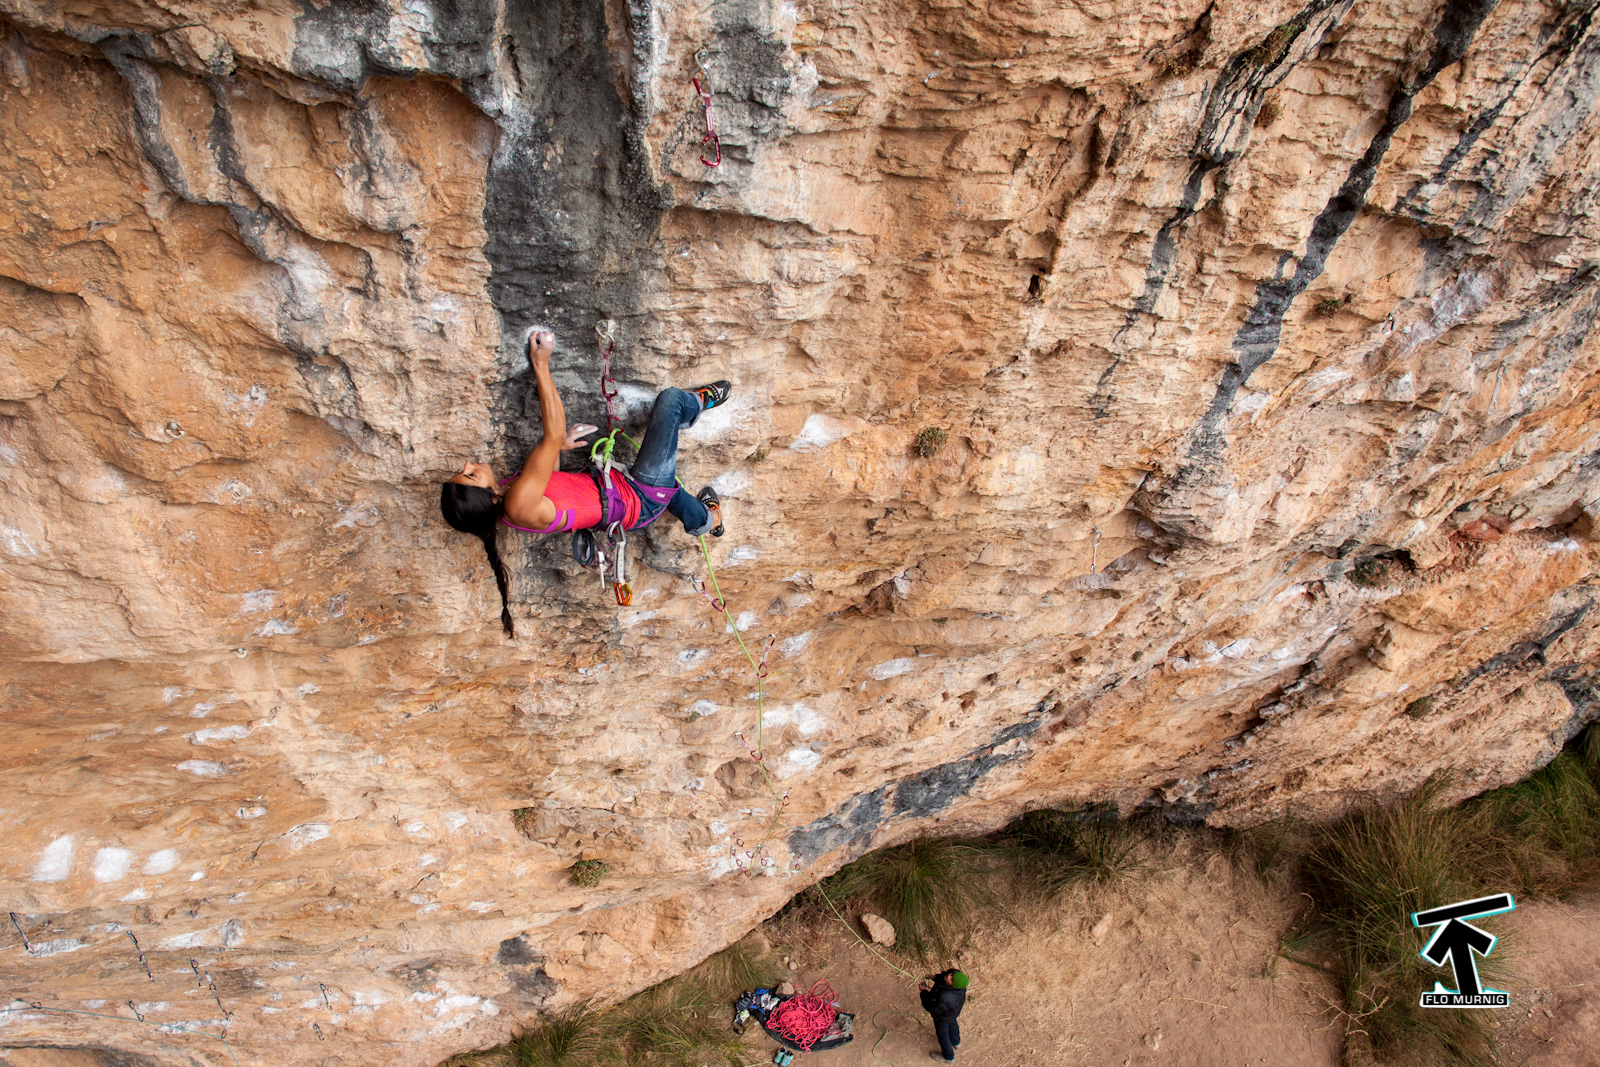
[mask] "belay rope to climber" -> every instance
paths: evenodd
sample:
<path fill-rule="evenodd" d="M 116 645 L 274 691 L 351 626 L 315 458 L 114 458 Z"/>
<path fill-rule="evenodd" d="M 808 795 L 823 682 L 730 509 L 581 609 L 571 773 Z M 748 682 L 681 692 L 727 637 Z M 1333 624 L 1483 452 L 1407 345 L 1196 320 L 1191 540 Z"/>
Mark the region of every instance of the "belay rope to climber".
<path fill-rule="evenodd" d="M 708 601 L 713 609 L 722 614 L 740 649 L 756 673 L 757 722 L 753 747 L 742 731 L 735 734 L 760 772 L 764 785 L 773 798 L 776 809 L 763 837 L 754 848 L 750 848 L 735 834 L 733 859 L 740 870 L 748 875 L 756 866 L 774 871 L 775 862 L 761 854 L 774 837 L 789 799 L 789 790 L 779 790 L 775 778 L 765 765 L 763 748 L 764 730 L 764 682 L 768 675 L 767 661 L 777 636 L 767 636 L 759 662 L 747 644 L 724 597 L 712 564 L 705 534 L 698 536 L 712 591 L 702 582 L 689 579 L 691 587 Z M 639 443 L 620 429 L 614 410 L 614 399 L 620 394 L 610 370 L 615 344 L 616 322 L 608 319 L 597 323 L 595 329 L 601 360 L 600 389 L 606 406 L 607 431 L 590 449 L 591 463 L 605 480 L 615 468 L 613 457 L 618 437 L 638 451 Z M 626 534 L 620 521 L 607 525 L 603 542 L 585 530 L 574 535 L 574 555 L 582 566 L 599 569 L 603 589 L 609 571 L 614 575 L 613 588 L 619 606 L 631 606 L 633 593 L 626 579 Z M 587 561 L 579 547 L 587 541 L 591 557 Z M 606 499 L 602 482 L 601 498 Z"/>

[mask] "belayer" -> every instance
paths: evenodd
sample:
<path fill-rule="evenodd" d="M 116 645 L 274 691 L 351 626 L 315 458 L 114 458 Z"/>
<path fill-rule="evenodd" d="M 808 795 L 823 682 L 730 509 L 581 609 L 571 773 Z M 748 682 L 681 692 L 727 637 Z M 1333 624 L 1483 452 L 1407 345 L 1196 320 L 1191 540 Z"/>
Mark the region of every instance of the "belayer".
<path fill-rule="evenodd" d="M 535 330 L 528 341 L 544 432 L 517 473 L 497 481 L 490 465 L 468 461 L 441 488 L 441 512 L 453 528 L 481 538 L 502 598 L 501 622 L 508 636 L 516 636 L 508 604 L 507 576 L 495 544 L 496 525 L 541 534 L 612 527 L 628 530 L 650 525 L 665 511 L 677 517 L 691 536 L 723 534 L 719 497 L 709 485 L 692 496 L 675 481 L 679 430 L 693 425 L 703 411 L 727 402 L 733 386 L 723 380 L 689 391 L 669 387 L 656 396 L 649 423 L 630 472 L 614 469 L 567 472 L 556 470 L 561 452 L 582 447 L 579 440 L 596 429 L 582 424 L 568 432 L 563 404 L 548 369 L 555 338 L 549 331 Z"/>

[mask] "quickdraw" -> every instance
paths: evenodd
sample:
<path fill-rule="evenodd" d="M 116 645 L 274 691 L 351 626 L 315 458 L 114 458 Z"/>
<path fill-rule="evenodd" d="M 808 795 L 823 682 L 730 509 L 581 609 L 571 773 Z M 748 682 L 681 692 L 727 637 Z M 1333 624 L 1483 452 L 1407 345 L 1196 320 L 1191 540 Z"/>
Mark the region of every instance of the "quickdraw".
<path fill-rule="evenodd" d="M 613 408 L 613 403 L 619 394 L 615 382 L 610 373 L 611 357 L 615 347 L 616 322 L 608 319 L 596 324 L 595 330 L 602 363 L 600 385 L 606 408 L 608 436 L 616 428 L 616 420 Z"/>
<path fill-rule="evenodd" d="M 691 81 L 704 109 L 705 131 L 701 145 L 700 160 L 707 167 L 718 167 L 722 159 L 720 140 L 715 130 L 712 108 L 713 98 L 709 73 L 705 68 L 706 49 L 702 48 L 695 55 L 696 66 Z M 715 151 L 715 159 L 706 159 L 706 147 L 709 143 Z"/>

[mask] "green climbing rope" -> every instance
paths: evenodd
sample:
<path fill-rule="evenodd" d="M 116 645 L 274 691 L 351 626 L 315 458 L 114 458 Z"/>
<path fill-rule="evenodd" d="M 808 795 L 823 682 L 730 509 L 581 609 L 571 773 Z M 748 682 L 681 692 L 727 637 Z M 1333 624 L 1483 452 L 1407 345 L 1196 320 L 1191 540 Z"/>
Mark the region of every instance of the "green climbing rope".
<path fill-rule="evenodd" d="M 884 1009 L 874 1013 L 871 1019 L 872 1025 L 879 1027 L 882 1031 L 878 1039 L 871 1048 L 870 1053 L 872 1057 L 880 1062 L 888 1064 L 892 1067 L 897 1067 L 893 1061 L 878 1055 L 878 1050 L 890 1031 L 889 1028 L 878 1022 L 878 1017 L 883 1014 L 891 1014 L 912 1017 L 910 1012 L 891 1009 Z M 905 1034 L 907 1031 L 892 1031 Z"/>
<path fill-rule="evenodd" d="M 698 536 L 714 597 L 708 597 L 724 617 L 741 651 L 756 673 L 757 689 L 757 722 L 754 748 L 747 748 L 762 777 L 763 783 L 776 804 L 773 818 L 755 849 L 748 851 L 747 859 L 753 866 L 777 832 L 787 800 L 764 762 L 764 705 L 765 655 L 759 662 L 744 640 L 723 594 L 711 560 L 706 535 Z M 628 443 L 637 455 L 640 444 L 619 427 L 596 439 L 589 452 L 591 462 L 603 469 L 610 465 L 619 438 Z M 680 489 L 689 492 L 681 481 L 675 479 Z"/>
<path fill-rule="evenodd" d="M 710 598 L 714 606 L 722 613 L 742 652 L 756 673 L 757 689 L 757 726 L 753 750 L 746 746 L 763 779 L 764 784 L 776 804 L 773 818 L 756 848 L 748 852 L 748 860 L 753 865 L 775 835 L 781 821 L 787 797 L 779 791 L 775 779 L 765 764 L 763 747 L 764 739 L 764 704 L 765 654 L 759 663 L 743 638 L 720 587 L 710 556 L 706 537 L 703 533 L 698 538 L 714 595 Z"/>
<path fill-rule="evenodd" d="M 851 934 L 860 943 L 883 963 L 902 976 L 916 981 L 917 977 L 894 963 L 886 957 L 870 942 L 866 940 L 844 916 L 822 887 L 822 883 L 818 881 L 814 886 L 835 917 Z"/>

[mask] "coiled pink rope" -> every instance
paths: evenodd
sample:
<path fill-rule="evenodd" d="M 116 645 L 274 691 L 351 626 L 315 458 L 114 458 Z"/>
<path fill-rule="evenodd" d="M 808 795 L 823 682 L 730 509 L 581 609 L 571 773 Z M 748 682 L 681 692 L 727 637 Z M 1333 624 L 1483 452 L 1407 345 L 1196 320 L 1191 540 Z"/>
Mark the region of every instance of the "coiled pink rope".
<path fill-rule="evenodd" d="M 768 1024 L 771 1029 L 808 1052 L 832 1027 L 839 1013 L 833 1002 L 834 992 L 825 980 L 818 982 L 807 991 L 787 999 L 771 1013 Z"/>

